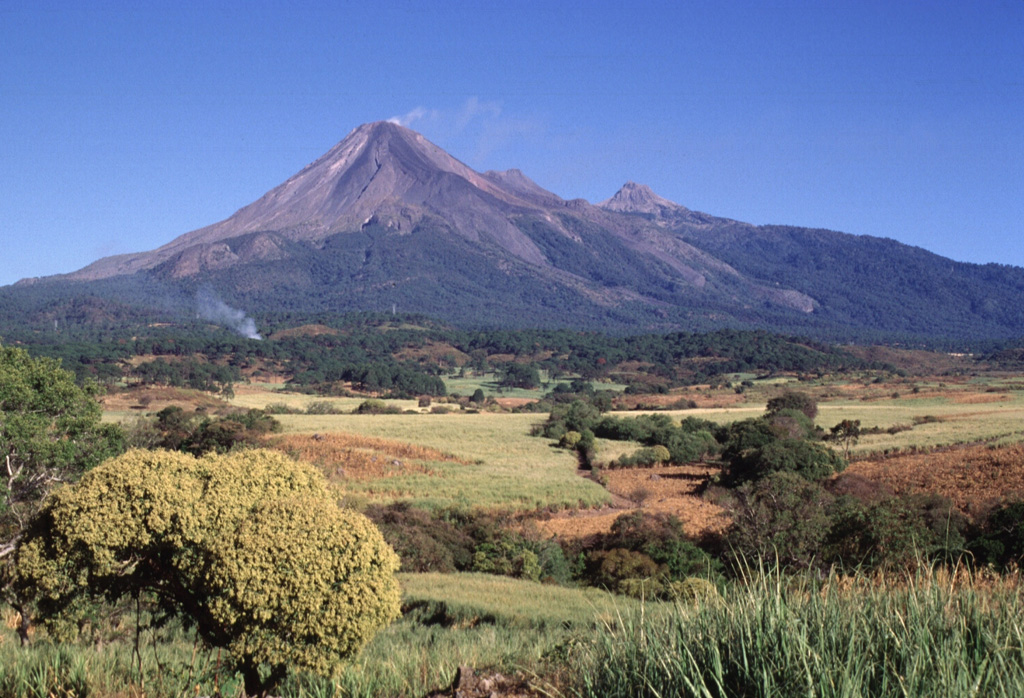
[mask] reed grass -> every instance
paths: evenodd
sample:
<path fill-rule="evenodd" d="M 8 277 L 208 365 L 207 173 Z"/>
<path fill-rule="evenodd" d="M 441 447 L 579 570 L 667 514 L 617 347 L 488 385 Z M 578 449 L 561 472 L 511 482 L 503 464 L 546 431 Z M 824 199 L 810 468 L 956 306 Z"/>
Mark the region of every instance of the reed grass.
<path fill-rule="evenodd" d="M 757 698 L 800 696 L 827 698 L 934 696 L 965 696 L 1008 697 L 1024 695 L 1024 606 L 1018 585 L 969 583 L 938 583 L 926 572 L 905 580 L 857 580 L 852 585 L 839 578 L 785 577 L 775 570 L 753 569 L 745 583 L 731 586 L 720 603 L 695 608 L 681 607 L 673 615 L 627 615 L 619 625 L 607 625 L 583 651 L 574 694 L 581 697 L 656 696 L 748 697 Z"/>

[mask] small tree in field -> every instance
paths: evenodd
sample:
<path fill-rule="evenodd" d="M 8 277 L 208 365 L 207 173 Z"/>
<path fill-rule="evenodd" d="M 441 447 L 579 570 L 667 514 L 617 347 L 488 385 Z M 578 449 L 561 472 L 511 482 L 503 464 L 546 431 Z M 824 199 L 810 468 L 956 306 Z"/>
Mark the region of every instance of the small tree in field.
<path fill-rule="evenodd" d="M 844 447 L 844 457 L 848 460 L 851 447 L 857 443 L 861 435 L 861 424 L 860 420 L 843 420 L 830 429 L 829 439 L 840 444 Z"/>
<path fill-rule="evenodd" d="M 812 397 L 804 393 L 793 391 L 787 391 L 780 396 L 770 399 L 767 404 L 766 411 L 769 415 L 788 409 L 796 410 L 805 414 L 808 418 L 813 420 L 817 415 L 818 410 L 817 401 Z"/>
<path fill-rule="evenodd" d="M 371 522 L 360 514 L 339 508 L 320 472 L 271 451 L 251 451 L 197 458 L 182 453 L 133 451 L 92 469 L 77 485 L 60 490 L 51 499 L 17 552 L 20 591 L 33 595 L 39 617 L 55 632 L 73 625 L 77 610 L 93 599 L 150 598 L 165 615 L 179 617 L 210 646 L 226 649 L 234 668 L 242 674 L 248 695 L 264 695 L 285 677 L 290 667 L 327 675 L 399 615 L 398 558 Z"/>

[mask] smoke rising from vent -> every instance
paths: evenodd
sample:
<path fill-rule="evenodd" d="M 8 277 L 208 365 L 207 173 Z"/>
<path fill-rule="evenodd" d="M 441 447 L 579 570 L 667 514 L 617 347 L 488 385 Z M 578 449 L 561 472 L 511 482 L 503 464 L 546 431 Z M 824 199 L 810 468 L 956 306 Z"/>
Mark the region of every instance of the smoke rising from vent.
<path fill-rule="evenodd" d="M 197 313 L 200 318 L 226 326 L 241 336 L 252 339 L 261 340 L 262 337 L 256 328 L 255 321 L 243 311 L 232 307 L 223 302 L 211 289 L 203 288 L 197 294 Z"/>

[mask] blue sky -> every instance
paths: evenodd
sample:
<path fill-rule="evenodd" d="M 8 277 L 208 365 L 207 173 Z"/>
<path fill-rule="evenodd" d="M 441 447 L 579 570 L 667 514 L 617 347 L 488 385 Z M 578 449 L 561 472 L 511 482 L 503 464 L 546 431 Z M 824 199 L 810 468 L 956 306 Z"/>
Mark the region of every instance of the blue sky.
<path fill-rule="evenodd" d="M 383 0 L 375 2 L 63 2 L 0 0 L 0 283 L 75 270 L 104 255 L 152 249 L 190 230 L 224 219 L 310 163 L 361 123 L 396 117 L 477 170 L 517 168 L 563 198 L 608 199 L 627 179 L 647 184 L 662 196 L 694 209 L 755 223 L 784 223 L 889 237 L 962 261 L 1024 265 L 1024 1 L 692 2 L 422 2 Z"/>

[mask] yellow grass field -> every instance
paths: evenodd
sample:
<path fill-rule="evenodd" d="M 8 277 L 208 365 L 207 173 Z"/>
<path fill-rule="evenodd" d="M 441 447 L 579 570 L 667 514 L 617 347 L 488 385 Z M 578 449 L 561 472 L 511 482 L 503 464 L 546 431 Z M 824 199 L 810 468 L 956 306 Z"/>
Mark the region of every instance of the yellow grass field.
<path fill-rule="evenodd" d="M 426 461 L 426 468 L 411 468 L 377 480 L 343 480 L 338 483 L 347 493 L 366 497 L 375 501 L 411 500 L 427 506 L 460 505 L 493 509 L 532 510 L 546 507 L 563 508 L 600 506 L 611 496 L 597 484 L 576 474 L 577 462 L 573 453 L 553 447 L 547 439 L 529 436 L 531 426 L 544 418 L 536 414 L 453 413 L 447 414 L 352 415 L 278 415 L 287 435 L 356 434 L 424 446 L 452 456 L 449 460 Z"/>
<path fill-rule="evenodd" d="M 860 456 L 897 450 L 925 449 L 969 443 L 986 442 L 1002 445 L 1024 441 L 1024 391 L 989 392 L 952 388 L 943 393 L 928 393 L 920 397 L 912 394 L 886 398 L 825 400 L 820 402 L 816 424 L 826 430 L 843 420 L 860 420 L 862 429 L 878 428 L 885 430 L 895 427 L 911 427 L 896 433 L 865 434 L 851 450 L 851 455 Z M 694 409 L 668 413 L 678 419 L 693 416 L 723 424 L 764 414 L 764 402 L 720 409 Z M 620 413 L 625 417 L 632 413 Z"/>

